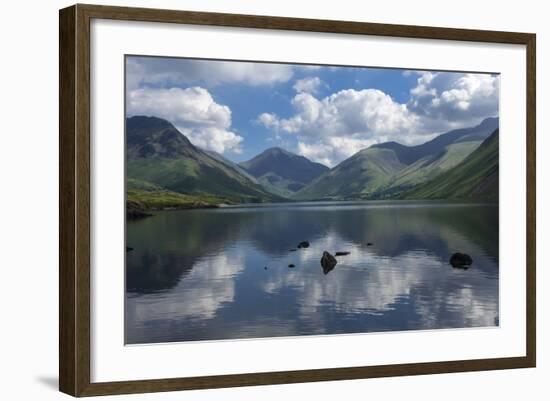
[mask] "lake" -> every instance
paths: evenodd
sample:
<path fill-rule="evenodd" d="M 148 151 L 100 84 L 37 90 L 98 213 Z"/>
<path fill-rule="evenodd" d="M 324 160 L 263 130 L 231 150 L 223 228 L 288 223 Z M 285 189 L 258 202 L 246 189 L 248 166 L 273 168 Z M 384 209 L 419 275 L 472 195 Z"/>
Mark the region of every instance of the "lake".
<path fill-rule="evenodd" d="M 495 326 L 499 324 L 498 206 L 494 204 L 404 201 L 368 201 L 364 202 L 309 202 L 157 212 L 155 216 L 127 223 L 127 245 L 134 249 L 126 253 L 125 344 L 350 333 Z M 465 252 L 473 257 L 473 265 L 468 269 L 453 268 L 448 261 L 453 252 Z M 337 258 L 338 262 L 333 271 L 325 272 L 319 262 L 324 251 L 351 253 Z M 294 250 L 300 241 L 309 241 L 309 248 Z"/>

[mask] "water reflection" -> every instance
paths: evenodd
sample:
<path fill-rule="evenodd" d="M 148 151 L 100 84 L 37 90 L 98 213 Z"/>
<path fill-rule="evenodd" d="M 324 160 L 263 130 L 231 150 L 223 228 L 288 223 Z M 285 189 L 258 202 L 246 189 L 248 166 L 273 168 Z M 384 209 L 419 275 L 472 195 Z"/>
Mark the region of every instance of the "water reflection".
<path fill-rule="evenodd" d="M 487 326 L 498 324 L 498 208 L 493 205 L 417 203 L 411 202 L 372 202 L 346 205 L 280 205 L 249 208 L 163 212 L 154 217 L 127 224 L 127 243 L 135 249 L 127 254 L 126 343 L 137 343 L 374 331 Z M 349 251 L 349 255 L 337 257 L 339 263 L 328 275 L 324 274 L 319 260 L 324 251 Z M 448 262 L 450 254 L 457 251 L 468 252 L 475 262 L 469 270 L 453 269 Z M 290 252 L 301 240 L 309 240 L 311 247 Z"/>

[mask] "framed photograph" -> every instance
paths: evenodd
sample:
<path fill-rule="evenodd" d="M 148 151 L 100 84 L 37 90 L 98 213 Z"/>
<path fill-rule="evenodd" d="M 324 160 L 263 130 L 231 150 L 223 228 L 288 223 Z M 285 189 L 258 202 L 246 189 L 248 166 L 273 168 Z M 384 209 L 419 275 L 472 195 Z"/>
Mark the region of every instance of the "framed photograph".
<path fill-rule="evenodd" d="M 60 10 L 60 390 L 74 396 L 84 396 L 534 367 L 536 359 L 535 278 L 535 34 L 274 17 L 81 5 Z"/>

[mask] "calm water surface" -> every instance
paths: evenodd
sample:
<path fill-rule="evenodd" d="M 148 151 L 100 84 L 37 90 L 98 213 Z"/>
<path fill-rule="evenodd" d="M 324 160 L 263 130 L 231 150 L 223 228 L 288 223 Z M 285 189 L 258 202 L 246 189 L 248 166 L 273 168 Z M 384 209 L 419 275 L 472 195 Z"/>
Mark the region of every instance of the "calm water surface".
<path fill-rule="evenodd" d="M 126 344 L 304 335 L 491 326 L 498 325 L 499 298 L 498 283 L 498 207 L 494 205 L 395 201 L 391 202 L 319 203 L 299 203 L 182 211 L 159 212 L 155 216 L 127 224 L 127 242 L 134 250 L 127 253 L 125 335 Z M 458 250 L 470 254 L 475 262 L 468 270 L 452 268 L 448 262 L 450 255 Z M 337 257 L 338 265 L 325 275 L 320 264 L 321 254 L 325 252 L 348 251 L 350 255 Z M 303 239 L 310 242 L 310 248 L 291 251 Z"/>

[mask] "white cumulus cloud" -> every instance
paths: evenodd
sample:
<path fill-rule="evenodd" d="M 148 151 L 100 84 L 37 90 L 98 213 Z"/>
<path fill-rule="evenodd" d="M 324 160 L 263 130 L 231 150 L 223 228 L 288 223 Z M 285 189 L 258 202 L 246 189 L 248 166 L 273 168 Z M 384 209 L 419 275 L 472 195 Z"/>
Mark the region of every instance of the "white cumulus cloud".
<path fill-rule="evenodd" d="M 346 89 L 335 93 L 322 99 L 318 99 L 309 93 L 300 92 L 293 98 L 292 103 L 296 113 L 288 119 L 280 118 L 272 113 L 263 113 L 258 117 L 258 121 L 268 128 L 297 135 L 299 153 L 313 160 L 332 166 L 362 149 L 376 143 L 394 138 L 406 136 L 417 124 L 417 117 L 408 111 L 407 107 L 394 101 L 390 96 L 379 90 L 371 89 L 360 90 Z"/>
<path fill-rule="evenodd" d="M 348 89 L 339 91 L 321 99 L 315 96 L 317 88 L 323 83 L 310 77 L 296 82 L 294 89 L 298 92 L 291 101 L 294 112 L 289 118 L 283 118 L 274 113 L 266 112 L 258 115 L 258 122 L 267 128 L 277 133 L 295 134 L 297 141 L 297 152 L 315 161 L 333 166 L 360 150 L 377 143 L 389 141 L 396 141 L 406 145 L 414 145 L 425 142 L 438 134 L 457 128 L 475 126 L 485 118 L 499 115 L 499 79 L 498 75 L 417 71 L 409 71 L 408 75 L 418 75 L 416 86 L 410 90 L 410 100 L 406 103 L 399 103 L 386 93 L 376 89 L 366 89 L 360 90 Z"/>
<path fill-rule="evenodd" d="M 294 90 L 299 93 L 302 92 L 314 94 L 318 93 L 319 90 L 324 83 L 319 77 L 307 77 L 302 79 L 297 80 L 293 87 Z"/>
<path fill-rule="evenodd" d="M 411 98 L 407 105 L 411 111 L 423 117 L 427 130 L 441 130 L 475 125 L 483 118 L 499 115 L 499 98 L 500 80 L 498 75 L 468 73 L 464 74 L 441 72 L 418 72 L 417 86 L 411 90 Z"/>
<path fill-rule="evenodd" d="M 243 138 L 230 130 L 231 126 L 231 110 L 227 106 L 216 103 L 209 92 L 205 89 L 200 87 L 191 87 L 186 89 L 176 88 L 165 89 L 147 88 L 135 89 L 128 94 L 127 101 L 127 112 L 129 116 L 136 115 L 150 115 L 164 118 L 172 123 L 197 146 L 221 153 L 229 151 L 237 153 L 241 152 L 241 144 Z"/>

